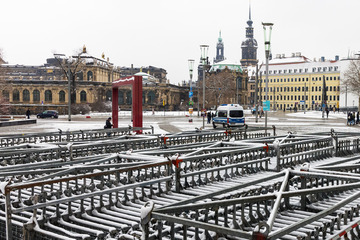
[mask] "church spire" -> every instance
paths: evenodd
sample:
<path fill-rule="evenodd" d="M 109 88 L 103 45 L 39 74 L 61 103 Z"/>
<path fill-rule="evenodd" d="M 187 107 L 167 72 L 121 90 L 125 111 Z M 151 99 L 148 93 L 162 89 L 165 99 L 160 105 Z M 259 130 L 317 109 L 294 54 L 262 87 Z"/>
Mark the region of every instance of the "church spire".
<path fill-rule="evenodd" d="M 247 22 L 248 26 L 251 27 L 252 27 L 253 22 L 251 18 L 251 3 L 249 0 L 249 20 Z"/>
<path fill-rule="evenodd" d="M 224 60 L 224 45 L 221 35 L 221 29 L 219 32 L 218 43 L 217 41 L 216 52 L 216 58 L 214 58 L 214 63 L 216 63 Z"/>
<path fill-rule="evenodd" d="M 248 26 L 246 28 L 246 38 L 242 43 L 241 47 L 242 51 L 242 57 L 241 62 L 242 66 L 245 66 L 256 65 L 257 61 L 257 42 L 254 38 L 254 30 L 253 25 L 252 27 L 253 22 L 251 18 L 251 4 L 250 0 L 249 1 L 249 19 L 247 22 Z"/>

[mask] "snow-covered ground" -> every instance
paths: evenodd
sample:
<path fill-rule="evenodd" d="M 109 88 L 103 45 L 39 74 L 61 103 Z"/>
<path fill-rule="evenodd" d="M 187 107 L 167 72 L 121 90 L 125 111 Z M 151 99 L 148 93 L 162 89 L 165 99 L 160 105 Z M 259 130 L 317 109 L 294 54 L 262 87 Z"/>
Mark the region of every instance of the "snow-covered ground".
<path fill-rule="evenodd" d="M 300 112 L 285 112 L 280 111 L 276 112 L 268 112 L 268 127 L 275 125 L 278 135 L 286 134 L 288 131 L 300 133 L 309 133 L 327 131 L 333 129 L 336 131 L 353 131 L 360 132 L 359 126 L 346 126 L 346 113 L 330 112 L 329 118 L 322 118 L 322 112 L 318 111 Z M 68 121 L 67 115 L 62 115 L 57 119 L 38 119 L 36 124 L 23 125 L 0 128 L 0 134 L 40 132 L 52 132 L 60 130 L 67 131 L 98 129 L 103 129 L 106 120 L 112 113 L 92 113 L 87 115 L 73 115 L 71 121 Z M 182 111 L 164 112 L 160 111 L 153 113 L 149 111 L 143 113 L 143 126 L 148 127 L 153 126 L 156 133 L 160 134 L 191 130 L 202 127 L 203 123 L 202 118 L 197 116 L 197 111 L 193 115 L 193 122 L 189 122 L 188 112 Z M 257 124 L 255 121 L 255 116 L 250 113 L 250 110 L 245 110 L 246 122 L 249 126 L 265 126 L 265 117 L 259 118 Z M 132 125 L 131 120 L 131 112 L 122 110 L 119 114 L 119 127 L 127 127 Z M 212 129 L 212 125 L 207 123 L 205 118 L 205 129 Z"/>

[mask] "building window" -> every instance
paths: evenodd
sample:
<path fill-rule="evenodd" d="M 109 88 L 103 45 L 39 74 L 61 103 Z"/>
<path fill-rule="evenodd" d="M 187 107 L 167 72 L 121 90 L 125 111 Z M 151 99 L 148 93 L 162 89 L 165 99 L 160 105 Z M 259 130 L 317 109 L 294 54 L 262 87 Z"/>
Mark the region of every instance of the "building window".
<path fill-rule="evenodd" d="M 304 70 L 305 73 L 309 71 L 308 70 L 306 67 Z"/>
<path fill-rule="evenodd" d="M 34 90 L 33 93 L 33 102 L 39 102 L 40 100 L 40 94 L 39 90 Z"/>
<path fill-rule="evenodd" d="M 316 68 L 314 68 L 316 67 L 312 68 L 312 72 L 316 72 Z"/>
<path fill-rule="evenodd" d="M 302 69 L 299 69 L 299 73 L 303 72 L 302 71 Z"/>
<path fill-rule="evenodd" d="M 148 99 L 147 103 L 150 104 L 154 104 L 155 102 L 155 93 L 152 91 L 150 91 L 147 96 L 148 98 Z"/>
<path fill-rule="evenodd" d="M 124 95 L 123 91 L 119 91 L 118 94 L 118 104 L 124 104 Z"/>
<path fill-rule="evenodd" d="M 112 99 L 112 91 L 108 90 L 106 92 L 106 101 L 111 101 Z"/>
<path fill-rule="evenodd" d="M 292 71 L 293 70 L 289 69 L 289 73 L 292 73 Z"/>
<path fill-rule="evenodd" d="M 18 90 L 14 90 L 13 93 L 13 101 L 20 101 L 20 95 Z"/>
<path fill-rule="evenodd" d="M 87 95 L 85 91 L 83 89 L 80 93 L 80 101 L 82 102 L 86 102 L 87 100 Z"/>
<path fill-rule="evenodd" d="M 83 73 L 84 72 L 80 71 L 76 73 L 76 76 L 77 80 L 82 81 L 83 81 Z"/>
<path fill-rule="evenodd" d="M 284 70 L 284 74 L 288 73 L 287 72 L 287 70 Z"/>
<path fill-rule="evenodd" d="M 127 91 L 129 92 L 126 92 L 126 104 L 130 104 L 128 105 L 132 104 L 132 96 L 131 91 Z"/>
<path fill-rule="evenodd" d="M 88 81 L 92 81 L 93 79 L 93 72 L 92 71 L 88 71 L 87 74 L 87 79 Z"/>
<path fill-rule="evenodd" d="M 338 67 L 336 65 L 334 68 L 334 71 L 337 71 L 338 69 Z"/>
<path fill-rule="evenodd" d="M 59 102 L 65 102 L 65 93 L 63 90 L 59 92 Z"/>
<path fill-rule="evenodd" d="M 48 102 L 52 102 L 52 94 L 51 90 L 46 90 L 45 93 L 45 101 Z"/>
<path fill-rule="evenodd" d="M 23 89 L 23 102 L 29 102 L 30 100 L 30 94 L 29 90 L 25 89 L 24 91 Z"/>

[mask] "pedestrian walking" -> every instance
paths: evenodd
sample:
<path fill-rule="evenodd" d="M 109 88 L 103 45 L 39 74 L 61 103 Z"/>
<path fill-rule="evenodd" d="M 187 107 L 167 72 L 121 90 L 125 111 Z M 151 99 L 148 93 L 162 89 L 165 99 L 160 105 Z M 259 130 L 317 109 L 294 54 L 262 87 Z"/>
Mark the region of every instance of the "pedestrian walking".
<path fill-rule="evenodd" d="M 326 110 L 327 119 L 329 115 L 329 108 L 326 107 L 325 112 Z"/>
<path fill-rule="evenodd" d="M 211 113 L 210 110 L 207 114 L 207 123 L 210 124 L 211 122 L 212 115 L 211 117 Z"/>
<path fill-rule="evenodd" d="M 29 109 L 27 109 L 26 113 L 27 119 L 31 119 L 30 118 L 31 113 Z"/>
<path fill-rule="evenodd" d="M 356 117 L 356 124 L 359 124 L 360 121 L 359 116 L 359 112 L 358 110 Z"/>

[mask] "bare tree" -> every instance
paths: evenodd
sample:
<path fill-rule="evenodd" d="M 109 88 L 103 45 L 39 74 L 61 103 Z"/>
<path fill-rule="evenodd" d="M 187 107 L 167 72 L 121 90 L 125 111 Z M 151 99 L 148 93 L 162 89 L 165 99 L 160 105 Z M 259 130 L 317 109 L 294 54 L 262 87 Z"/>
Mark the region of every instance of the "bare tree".
<path fill-rule="evenodd" d="M 1 48 L 0 51 L 0 113 L 1 115 L 5 115 L 9 114 L 10 110 L 9 99 L 8 100 L 9 94 L 9 86 L 6 81 L 6 69 L 1 65 L 6 62 L 3 59 L 3 52 Z"/>
<path fill-rule="evenodd" d="M 349 65 L 347 69 L 344 74 L 344 78 L 343 85 L 346 86 L 347 86 L 347 91 L 351 92 L 359 96 L 360 94 L 360 60 L 351 60 Z"/>
<path fill-rule="evenodd" d="M 222 70 L 224 71 L 211 73 L 206 76 L 205 84 L 206 84 L 205 94 L 206 104 L 204 104 L 208 107 L 213 106 L 217 106 L 224 103 L 229 103 L 234 102 L 235 98 L 236 90 L 236 85 L 235 78 L 231 72 L 226 70 Z M 202 98 L 202 92 L 200 88 L 200 101 Z M 202 83 L 199 84 L 202 86 Z"/>
<path fill-rule="evenodd" d="M 78 52 L 76 56 L 69 57 L 65 57 L 65 55 L 63 54 L 58 54 L 54 53 L 55 58 L 58 62 L 59 65 L 67 79 L 71 82 L 71 103 L 75 103 L 76 93 L 76 79 L 77 73 L 81 72 L 84 65 L 84 63 L 80 57 L 81 53 L 82 52 Z"/>

